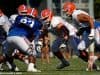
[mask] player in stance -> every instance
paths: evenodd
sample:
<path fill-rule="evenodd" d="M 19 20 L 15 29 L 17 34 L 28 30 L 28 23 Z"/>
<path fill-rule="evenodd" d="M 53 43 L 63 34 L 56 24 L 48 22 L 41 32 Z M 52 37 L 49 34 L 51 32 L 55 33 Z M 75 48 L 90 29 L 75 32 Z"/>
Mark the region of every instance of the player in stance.
<path fill-rule="evenodd" d="M 35 51 L 33 46 L 35 45 L 31 44 L 35 42 L 34 41 L 30 42 L 28 39 L 28 38 L 32 38 L 34 35 L 34 40 L 39 39 L 37 38 L 40 34 L 40 30 L 42 26 L 41 22 L 38 20 L 33 18 L 33 11 L 31 11 L 30 14 L 27 12 L 27 15 L 18 15 L 16 19 L 14 24 L 12 26 L 9 31 L 9 33 L 7 37 L 6 41 L 4 45 L 4 52 L 8 61 L 13 62 L 12 58 L 13 60 L 12 56 L 11 56 L 14 51 L 14 49 L 18 49 L 19 50 L 23 53 L 29 56 L 30 56 L 29 61 L 29 62 L 28 66 L 27 71 L 36 72 L 40 72 L 40 70 L 38 70 L 34 67 L 35 63 L 35 56 L 34 56 L 36 52 Z"/>
<path fill-rule="evenodd" d="M 95 32 L 94 19 L 87 13 L 81 10 L 77 10 L 76 7 L 76 5 L 74 3 L 70 2 L 65 2 L 63 6 L 63 11 L 69 16 L 71 16 L 75 25 L 75 28 L 76 26 L 79 31 L 79 33 L 82 37 L 81 36 L 81 40 L 85 42 L 86 47 L 83 48 L 85 49 L 81 49 L 86 53 L 86 50 L 85 50 L 88 46 L 89 50 L 89 57 L 88 55 L 84 56 L 86 59 L 90 58 L 88 59 L 90 60 L 85 60 L 88 61 L 88 69 L 91 70 L 92 70 L 94 66 L 93 62 L 94 64 L 93 59 L 94 61 L 94 36 Z M 92 43 L 90 45 L 89 43 L 92 39 Z M 81 52 L 82 52 L 80 48 L 79 47 L 80 51 Z M 82 59 L 83 57 L 83 56 L 81 57 Z"/>
<path fill-rule="evenodd" d="M 10 19 L 9 19 L 12 24 L 13 24 L 15 20 L 19 13 L 19 15 L 30 15 L 30 12 L 32 16 L 33 14 L 33 18 L 37 19 L 38 15 L 38 13 L 37 9 L 33 8 L 29 8 L 31 7 L 27 8 L 27 5 L 26 7 L 23 3 L 22 6 L 21 4 L 18 8 L 18 14 L 16 15 L 17 14 L 11 15 Z M 13 57 L 22 61 L 26 63 L 27 65 L 29 62 L 29 57 L 24 54 L 17 49 L 13 52 Z M 31 41 L 32 41 L 32 38 L 27 38 Z M 27 10 L 27 11 L 26 13 L 26 8 Z M 32 11 L 33 11 L 33 12 L 32 13 Z"/>
<path fill-rule="evenodd" d="M 61 52 L 59 48 L 60 46 L 63 42 L 67 42 L 69 38 L 69 36 L 76 36 L 75 33 L 77 31 L 75 27 L 74 27 L 70 24 L 60 17 L 58 16 L 54 16 L 52 11 L 49 9 L 44 9 L 43 11 L 42 9 L 41 16 L 42 20 L 48 25 L 48 28 L 50 25 L 51 29 L 53 29 L 57 31 L 57 36 L 56 34 L 57 38 L 53 41 L 52 50 L 53 54 L 61 61 L 61 64 L 57 66 L 57 69 L 61 69 L 70 65 L 69 63 L 64 57 Z"/>
<path fill-rule="evenodd" d="M 33 8 L 29 8 L 25 5 L 23 4 L 19 6 L 18 9 L 18 13 L 17 15 L 13 14 L 15 15 L 11 15 L 10 19 L 9 19 L 12 24 L 14 23 L 16 18 L 18 15 L 19 14 L 20 15 L 32 15 L 33 17 L 33 18 L 37 19 L 38 15 L 38 13 L 37 9 Z M 30 58 L 26 56 L 21 52 L 17 49 L 16 48 L 13 54 L 13 57 L 22 61 L 26 63 L 27 65 L 29 61 L 28 59 Z M 32 37 L 27 39 L 30 39 L 28 40 L 32 41 Z M 27 11 L 26 12 L 26 10 L 27 10 Z M 32 14 L 30 14 L 30 13 L 31 13 Z"/>
<path fill-rule="evenodd" d="M 9 20 L 8 21 L 8 17 L 7 17 L 2 13 L 4 12 L 1 12 L 2 14 L 1 20 L 3 21 L 0 22 L 3 29 L 2 33 L 4 30 L 5 34 L 5 35 L 4 34 L 0 36 L 4 36 L 5 36 L 6 39 L 6 37 L 8 32 L 12 24 L 13 25 L 15 21 L 15 20 L 18 15 L 27 15 L 27 9 L 26 5 L 22 4 L 20 6 L 19 4 L 18 10 L 18 14 L 11 15 Z M 14 66 L 16 65 L 10 66 L 9 62 L 6 61 L 5 57 L 6 56 L 2 55 L 0 57 L 0 64 L 1 62 L 0 67 L 2 67 L 2 63 L 5 62 L 7 62 L 9 69 L 12 71 L 18 71 L 18 68 L 16 67 Z M 27 63 L 26 59 L 22 59 L 21 57 L 25 58 L 23 56 L 25 55 L 16 49 L 15 50 L 12 55 L 13 57 L 23 61 L 25 61 L 25 63 Z M 5 39 L 4 38 L 4 40 L 5 40 Z M 2 44 L 3 44 L 3 43 L 2 42 Z M 14 64 L 14 63 L 13 62 L 13 64 Z M 15 68 L 14 69 L 14 67 L 15 67 Z"/>
<path fill-rule="evenodd" d="M 60 34 L 58 36 L 60 39 L 57 38 L 53 43 L 52 48 L 52 50 L 55 56 L 59 57 L 57 58 L 61 60 L 62 64 L 61 64 L 56 68 L 60 69 L 66 67 L 65 62 L 64 64 L 65 60 L 59 50 L 59 46 L 63 43 L 62 42 L 61 40 L 63 37 L 64 41 L 65 39 L 70 41 L 69 42 L 75 51 L 78 56 L 82 59 L 87 62 L 88 60 L 88 54 L 86 51 L 85 52 L 83 46 L 79 46 L 77 45 L 79 44 L 81 40 L 80 39 L 76 34 L 78 30 L 72 25 L 67 22 L 60 17 L 56 16 L 53 15 L 53 12 L 48 9 L 44 9 L 41 13 L 41 17 L 43 20 L 43 21 L 47 23 L 49 27 L 49 24 L 52 26 L 50 26 L 52 29 L 56 29 L 58 32 L 56 33 Z M 96 66 L 97 65 L 93 64 L 93 67 L 96 68 Z M 80 47 L 80 49 L 84 50 L 82 51 L 79 51 L 79 48 L 78 47 Z"/>

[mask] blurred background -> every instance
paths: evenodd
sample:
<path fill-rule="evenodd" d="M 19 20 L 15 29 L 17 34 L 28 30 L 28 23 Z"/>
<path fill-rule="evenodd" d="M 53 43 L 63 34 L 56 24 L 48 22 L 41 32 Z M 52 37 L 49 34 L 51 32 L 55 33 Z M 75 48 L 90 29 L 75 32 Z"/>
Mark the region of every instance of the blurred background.
<path fill-rule="evenodd" d="M 42 9 L 47 8 L 49 8 L 54 11 L 54 13 L 57 15 L 61 15 L 59 16 L 65 17 L 65 16 L 61 9 L 64 2 L 66 1 L 70 1 L 75 2 L 75 3 L 78 8 L 86 11 L 92 16 L 96 19 L 99 19 L 100 17 L 100 8 L 99 10 L 100 6 L 100 0 L 0 0 L 0 8 L 3 8 L 4 11 L 7 16 L 11 16 L 10 15 L 17 12 L 16 9 L 20 4 L 25 4 L 29 6 L 30 7 L 34 7 L 38 9 L 39 11 L 39 13 Z"/>

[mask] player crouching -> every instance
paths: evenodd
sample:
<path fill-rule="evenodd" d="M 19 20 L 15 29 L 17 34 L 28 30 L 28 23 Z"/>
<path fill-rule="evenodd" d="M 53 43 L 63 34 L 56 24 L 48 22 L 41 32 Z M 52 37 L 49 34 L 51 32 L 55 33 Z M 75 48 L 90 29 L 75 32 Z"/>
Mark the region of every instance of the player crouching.
<path fill-rule="evenodd" d="M 34 46 L 32 43 L 34 43 L 29 41 L 31 40 L 27 39 L 33 37 L 34 34 L 34 40 L 39 38 L 36 38 L 39 36 L 40 32 L 40 30 L 42 26 L 41 22 L 37 19 L 34 18 L 34 8 L 31 8 L 27 10 L 27 15 L 18 15 L 15 21 L 15 22 L 9 31 L 9 34 L 8 35 L 4 46 L 7 48 L 2 51 L 5 51 L 6 58 L 9 59 L 6 61 L 10 61 L 8 62 L 13 63 L 13 57 L 10 55 L 15 51 L 13 50 L 17 49 L 21 52 L 28 56 L 29 57 L 29 61 L 27 69 L 28 72 L 41 72 L 41 71 L 35 68 L 35 60 L 34 62 L 35 58 L 34 54 L 35 52 L 33 45 Z"/>

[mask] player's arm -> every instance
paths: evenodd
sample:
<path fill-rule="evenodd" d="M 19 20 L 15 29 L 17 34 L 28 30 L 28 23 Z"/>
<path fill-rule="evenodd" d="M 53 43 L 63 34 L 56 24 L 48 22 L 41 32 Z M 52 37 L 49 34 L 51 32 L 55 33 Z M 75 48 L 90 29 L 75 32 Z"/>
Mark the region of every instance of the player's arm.
<path fill-rule="evenodd" d="M 84 14 L 81 14 L 77 15 L 77 17 L 78 21 L 82 23 L 83 22 L 88 22 L 90 26 L 91 29 L 94 29 L 94 25 L 93 18 L 92 18 L 88 15 Z"/>
<path fill-rule="evenodd" d="M 93 38 L 95 29 L 94 30 L 94 25 L 93 18 L 90 17 L 90 16 L 83 14 L 81 14 L 77 16 L 79 22 L 88 22 L 90 26 L 90 30 L 91 28 L 89 36 L 91 40 Z M 91 39 L 91 37 L 92 37 L 92 38 Z"/>
<path fill-rule="evenodd" d="M 57 26 L 57 29 L 60 33 L 60 31 L 63 32 L 64 39 L 66 39 L 67 40 L 69 36 L 69 30 L 61 23 L 60 22 Z"/>

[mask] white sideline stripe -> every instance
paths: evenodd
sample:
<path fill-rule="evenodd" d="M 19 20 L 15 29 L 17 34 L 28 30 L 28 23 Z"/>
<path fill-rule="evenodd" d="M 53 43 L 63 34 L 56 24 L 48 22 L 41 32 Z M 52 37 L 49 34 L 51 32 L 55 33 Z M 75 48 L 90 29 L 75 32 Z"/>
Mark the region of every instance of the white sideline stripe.
<path fill-rule="evenodd" d="M 18 75 L 23 73 L 22 72 L 0 72 L 0 75 L 6 75 L 10 74 L 13 75 L 17 75 L 18 73 Z"/>

